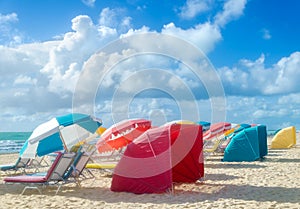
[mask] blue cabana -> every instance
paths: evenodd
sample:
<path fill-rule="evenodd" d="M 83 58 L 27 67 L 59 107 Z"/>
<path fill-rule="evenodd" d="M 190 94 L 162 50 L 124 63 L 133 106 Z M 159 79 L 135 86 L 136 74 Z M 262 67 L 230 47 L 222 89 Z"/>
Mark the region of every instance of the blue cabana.
<path fill-rule="evenodd" d="M 256 127 L 251 127 L 242 130 L 233 137 L 226 148 L 225 148 L 223 161 L 254 161 L 260 158 L 260 152 L 258 136 L 258 128 Z"/>
<path fill-rule="evenodd" d="M 262 158 L 268 154 L 267 136 L 267 129 L 265 125 L 259 125 L 258 127 L 257 125 L 258 132 L 259 148 L 260 154 L 260 158 Z"/>
<path fill-rule="evenodd" d="M 264 125 L 260 125 L 258 126 L 244 128 L 237 133 L 236 134 L 231 140 L 226 148 L 224 152 L 224 157 L 223 161 L 254 161 L 260 158 L 262 158 L 268 154 L 267 137 L 267 133 L 266 126 Z"/>
<path fill-rule="evenodd" d="M 234 135 L 235 134 L 247 128 L 250 128 L 252 126 L 248 124 L 240 124 L 239 128 L 234 131 Z"/>

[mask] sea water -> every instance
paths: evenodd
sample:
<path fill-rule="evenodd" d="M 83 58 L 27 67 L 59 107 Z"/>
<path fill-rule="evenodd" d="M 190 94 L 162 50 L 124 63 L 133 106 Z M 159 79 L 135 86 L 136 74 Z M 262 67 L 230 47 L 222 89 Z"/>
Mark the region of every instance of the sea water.
<path fill-rule="evenodd" d="M 0 154 L 7 153 L 19 153 L 24 144 L 31 134 L 31 132 L 0 132 Z"/>
<path fill-rule="evenodd" d="M 19 153 L 24 144 L 31 134 L 31 132 L 0 132 L 0 154 L 9 153 Z M 276 131 L 277 130 L 268 130 L 268 136 L 273 136 Z"/>

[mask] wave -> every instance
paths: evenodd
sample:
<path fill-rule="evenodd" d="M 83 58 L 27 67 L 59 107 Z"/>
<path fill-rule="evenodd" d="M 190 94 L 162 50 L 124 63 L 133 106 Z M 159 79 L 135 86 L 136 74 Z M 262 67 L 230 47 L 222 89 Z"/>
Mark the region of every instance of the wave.
<path fill-rule="evenodd" d="M 0 154 L 7 153 L 15 153 L 20 152 L 20 151 L 23 146 L 25 142 L 25 140 L 0 140 Z"/>
<path fill-rule="evenodd" d="M 20 151 L 24 144 L 31 134 L 31 132 L 0 132 L 0 154 L 7 153 L 15 153 L 20 152 Z"/>

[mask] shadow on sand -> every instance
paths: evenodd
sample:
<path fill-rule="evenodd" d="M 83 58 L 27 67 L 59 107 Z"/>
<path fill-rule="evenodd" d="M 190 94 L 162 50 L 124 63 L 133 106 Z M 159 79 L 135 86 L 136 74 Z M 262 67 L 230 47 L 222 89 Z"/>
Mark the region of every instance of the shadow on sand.
<path fill-rule="evenodd" d="M 175 186 L 174 194 L 169 193 L 157 194 L 144 194 L 138 195 L 130 193 L 116 193 L 109 190 L 109 188 L 93 187 L 63 187 L 57 196 L 63 196 L 67 198 L 75 197 L 95 201 L 111 203 L 122 202 L 133 203 L 174 204 L 178 204 L 186 202 L 186 198 L 188 198 L 190 203 L 208 200 L 212 201 L 216 201 L 220 198 L 227 199 L 233 199 L 251 201 L 251 200 L 260 202 L 273 201 L 280 203 L 299 203 L 300 188 L 269 187 L 246 185 L 215 184 L 199 183 L 195 183 L 193 184 L 186 184 L 188 187 L 180 186 Z M 4 193 L 9 193 L 19 195 L 21 190 L 16 188 L 12 189 L 7 189 L 8 186 L 14 186 L 0 184 L 0 190 Z M 42 196 L 54 196 L 56 187 L 50 187 L 42 191 L 44 192 Z M 24 196 L 35 194 L 39 195 L 34 191 L 28 191 Z M 214 176 L 210 174 L 210 178 L 214 179 Z M 219 176 L 215 176 L 215 178 L 219 178 Z"/>

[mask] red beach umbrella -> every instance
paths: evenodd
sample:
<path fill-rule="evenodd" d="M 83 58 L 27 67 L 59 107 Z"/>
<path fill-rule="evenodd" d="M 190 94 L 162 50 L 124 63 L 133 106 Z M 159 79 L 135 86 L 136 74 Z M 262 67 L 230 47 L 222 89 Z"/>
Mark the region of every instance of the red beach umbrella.
<path fill-rule="evenodd" d="M 227 131 L 231 129 L 231 123 L 225 122 L 219 122 L 211 125 L 209 130 L 208 130 L 203 134 L 203 138 L 204 140 L 208 140 L 218 135 L 222 135 L 223 134 Z"/>
<path fill-rule="evenodd" d="M 105 152 L 108 151 L 117 150 L 125 146 L 131 142 L 147 130 L 151 128 L 151 122 L 150 120 L 142 119 L 128 119 L 119 122 L 111 126 L 111 127 L 104 131 L 100 138 L 96 144 L 99 153 Z"/>

